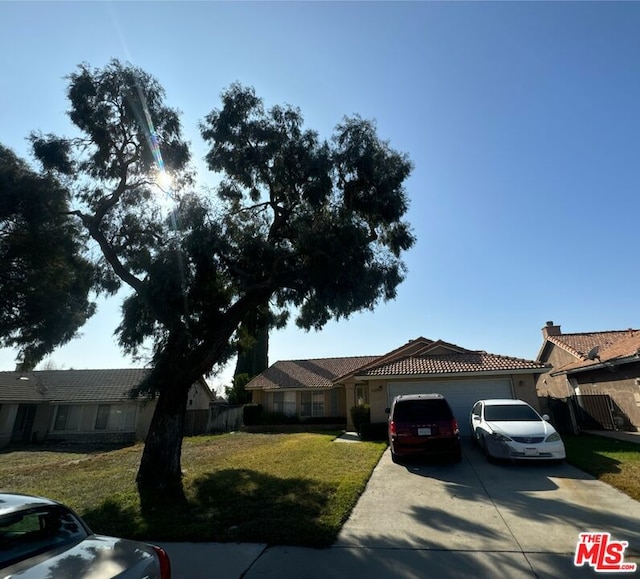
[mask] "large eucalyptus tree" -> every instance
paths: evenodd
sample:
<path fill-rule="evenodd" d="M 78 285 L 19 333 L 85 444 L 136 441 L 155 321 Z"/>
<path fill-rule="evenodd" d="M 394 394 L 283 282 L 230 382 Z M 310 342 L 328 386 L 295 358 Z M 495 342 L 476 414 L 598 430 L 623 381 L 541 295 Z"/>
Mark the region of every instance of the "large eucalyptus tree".
<path fill-rule="evenodd" d="M 205 162 L 217 176 L 211 195 L 196 192 L 189 166 L 189 147 L 182 137 L 178 113 L 164 104 L 164 92 L 156 80 L 138 68 L 113 61 L 101 70 L 82 65 L 69 78 L 70 119 L 79 130 L 78 138 L 33 135 L 34 150 L 46 170 L 64 175 L 74 196 L 73 214 L 101 251 L 99 282 L 109 291 L 126 284 L 132 291 L 122 305 L 122 319 L 117 331 L 123 350 L 133 354 L 149 343 L 152 349 L 151 370 L 143 388 L 159 396 L 136 480 L 143 497 L 162 501 L 181 496 L 181 448 L 188 391 L 195 380 L 235 353 L 239 327 L 266 309 L 281 325 L 291 311 L 301 329 L 320 329 L 329 319 L 340 319 L 394 297 L 405 272 L 402 254 L 415 240 L 404 218 L 408 206 L 404 185 L 412 167 L 409 159 L 378 138 L 374 124 L 356 116 L 342 119 L 329 141 L 304 128 L 300 111 L 287 105 L 266 109 L 254 90 L 235 83 L 222 94 L 222 104 L 203 119 L 199 131 L 209 147 Z M 168 212 L 161 189 L 164 183 L 172 189 L 174 206 Z"/>

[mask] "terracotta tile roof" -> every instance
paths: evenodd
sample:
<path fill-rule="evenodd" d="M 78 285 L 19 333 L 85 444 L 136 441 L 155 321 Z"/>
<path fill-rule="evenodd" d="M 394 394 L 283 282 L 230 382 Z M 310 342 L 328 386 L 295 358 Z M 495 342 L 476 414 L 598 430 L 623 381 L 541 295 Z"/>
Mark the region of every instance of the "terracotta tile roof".
<path fill-rule="evenodd" d="M 141 383 L 149 370 L 143 369 L 117 369 L 93 370 L 68 370 L 21 372 L 0 372 L 0 401 L 25 402 L 53 402 L 57 401 L 76 402 L 103 402 L 127 400 L 129 391 Z"/>
<path fill-rule="evenodd" d="M 546 364 L 529 360 L 468 350 L 441 340 L 434 341 L 420 337 L 382 356 L 372 356 L 284 361 L 277 362 L 247 384 L 247 390 L 298 388 L 328 388 L 353 376 L 397 376 L 448 375 L 466 373 L 525 372 L 544 372 L 550 367 Z"/>
<path fill-rule="evenodd" d="M 538 370 L 542 372 L 549 368 L 545 364 L 529 360 L 487 353 L 483 351 L 464 351 L 444 354 L 417 356 L 410 356 L 371 367 L 357 375 L 370 376 L 402 376 L 444 374 L 504 372 L 533 371 Z"/>
<path fill-rule="evenodd" d="M 592 336 L 607 334 L 606 338 L 599 343 L 594 342 L 586 353 L 596 347 L 598 347 L 592 360 L 585 354 L 581 352 L 580 359 L 572 363 L 556 369 L 553 374 L 568 372 L 579 370 L 586 370 L 592 367 L 601 366 L 614 366 L 626 362 L 630 362 L 640 360 L 640 331 L 636 330 L 629 330 L 620 332 L 604 332 L 596 334 L 589 334 Z"/>
<path fill-rule="evenodd" d="M 362 356 L 358 357 L 347 357 L 284 361 L 278 361 L 248 383 L 245 388 L 249 390 L 259 389 L 310 388 L 328 388 L 333 386 L 333 382 L 340 376 L 347 374 L 380 357 L 378 356 Z"/>
<path fill-rule="evenodd" d="M 586 359 L 589 352 L 596 346 L 601 350 L 610 347 L 618 341 L 639 330 L 624 330 L 622 331 L 608 331 L 585 333 L 562 334 L 555 336 L 549 336 L 546 340 L 562 348 L 573 355 L 582 359 Z"/>

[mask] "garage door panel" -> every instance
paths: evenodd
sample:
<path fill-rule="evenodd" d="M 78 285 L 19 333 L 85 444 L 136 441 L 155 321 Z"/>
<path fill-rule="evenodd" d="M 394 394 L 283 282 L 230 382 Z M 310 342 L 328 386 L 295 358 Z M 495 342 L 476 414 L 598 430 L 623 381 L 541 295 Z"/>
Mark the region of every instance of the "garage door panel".
<path fill-rule="evenodd" d="M 388 389 L 389 405 L 396 395 L 436 393 L 441 394 L 447 399 L 458 422 L 462 436 L 471 436 L 468 420 L 469 413 L 474 403 L 479 399 L 496 398 L 514 398 L 510 379 L 495 379 L 493 380 L 473 380 L 390 383 Z"/>

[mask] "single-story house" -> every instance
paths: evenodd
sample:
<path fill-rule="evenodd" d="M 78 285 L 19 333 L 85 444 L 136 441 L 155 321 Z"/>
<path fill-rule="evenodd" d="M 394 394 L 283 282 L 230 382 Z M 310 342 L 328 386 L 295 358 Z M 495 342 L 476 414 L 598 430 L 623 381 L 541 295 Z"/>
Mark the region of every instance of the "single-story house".
<path fill-rule="evenodd" d="M 549 370 L 537 378 L 538 395 L 566 399 L 573 396 L 605 394 L 610 396 L 615 427 L 619 429 L 640 430 L 640 331 L 635 329 L 563 334 L 560 326 L 550 321 L 542 328 L 543 342 L 537 360 L 550 366 Z"/>
<path fill-rule="evenodd" d="M 369 404 L 372 424 L 387 421 L 386 409 L 396 395 L 437 392 L 445 396 L 451 405 L 463 435 L 470 435 L 468 416 L 472 406 L 480 398 L 520 398 L 538 408 L 538 400 L 535 387 L 536 377 L 548 369 L 545 363 L 468 349 L 440 340 L 432 340 L 420 337 L 382 356 L 372 356 L 279 361 L 246 384 L 246 389 L 252 393 L 252 402 L 261 404 L 266 411 L 298 416 L 302 420 L 313 417 L 336 417 L 347 423 L 347 428 L 353 428 L 350 409 L 359 403 Z"/>
<path fill-rule="evenodd" d="M 0 447 L 17 442 L 63 441 L 68 442 L 117 442 L 142 440 L 146 437 L 155 407 L 155 400 L 146 397 L 130 398 L 129 392 L 140 384 L 149 371 L 145 369 L 107 369 L 103 370 L 60 370 L 24 372 L 20 371 L 0 372 Z M 187 410 L 209 410 L 209 405 L 216 398 L 202 378 L 191 387 Z"/>

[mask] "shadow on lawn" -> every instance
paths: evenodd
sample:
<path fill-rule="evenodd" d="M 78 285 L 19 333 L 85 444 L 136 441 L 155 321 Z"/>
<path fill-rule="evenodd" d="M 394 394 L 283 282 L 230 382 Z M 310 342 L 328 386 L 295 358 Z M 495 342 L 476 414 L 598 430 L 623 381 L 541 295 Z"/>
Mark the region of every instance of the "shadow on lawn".
<path fill-rule="evenodd" d="M 80 443 L 49 442 L 45 443 L 15 443 L 0 449 L 0 455 L 10 454 L 18 452 L 51 453 L 84 454 L 96 454 L 108 452 L 134 446 L 135 442 L 107 443 Z"/>
<path fill-rule="evenodd" d="M 321 518 L 326 511 L 329 499 L 336 491 L 335 485 L 302 479 L 283 479 L 246 469 L 228 469 L 199 477 L 186 488 L 187 505 L 165 504 L 159 498 L 153 511 L 141 514 L 138 502 L 126 505 L 110 498 L 96 508 L 83 513 L 83 517 L 95 532 L 129 538 L 152 541 L 233 542 L 252 542 L 319 547 L 328 546 L 335 540 L 341 524 L 322 523 Z"/>
<path fill-rule="evenodd" d="M 568 436 L 563 437 L 567 453 L 567 461 L 577 467 L 597 477 L 603 474 L 608 473 L 616 474 L 621 472 L 620 461 L 604 455 L 603 452 L 616 453 L 614 452 L 637 450 L 631 443 L 627 443 L 612 439 L 601 437 L 586 435 Z"/>

